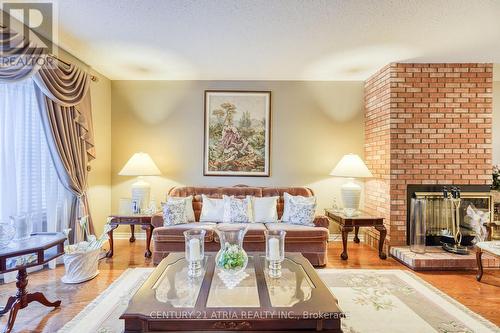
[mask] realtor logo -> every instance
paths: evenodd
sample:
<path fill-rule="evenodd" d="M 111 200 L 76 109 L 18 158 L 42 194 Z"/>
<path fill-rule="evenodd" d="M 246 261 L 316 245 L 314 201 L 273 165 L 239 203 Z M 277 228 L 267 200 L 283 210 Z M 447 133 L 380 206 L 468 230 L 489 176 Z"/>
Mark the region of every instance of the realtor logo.
<path fill-rule="evenodd" d="M 0 1 L 0 8 L 2 11 L 2 26 L 11 28 L 17 33 L 21 35 L 22 39 L 17 38 L 11 42 L 10 49 L 11 53 L 27 52 L 25 48 L 29 42 L 34 42 L 32 47 L 43 49 L 43 53 L 54 53 L 54 46 L 57 42 L 56 37 L 55 20 L 56 16 L 54 11 L 55 7 L 52 2 L 47 2 L 9 1 Z M 22 28 L 16 20 L 20 22 L 25 26 Z M 21 39 L 25 42 L 20 42 Z"/>

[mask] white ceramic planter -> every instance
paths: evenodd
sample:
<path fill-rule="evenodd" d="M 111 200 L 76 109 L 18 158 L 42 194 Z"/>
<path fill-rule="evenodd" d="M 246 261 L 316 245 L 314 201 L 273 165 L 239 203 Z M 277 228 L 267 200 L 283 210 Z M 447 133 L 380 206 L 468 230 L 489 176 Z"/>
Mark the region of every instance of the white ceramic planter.
<path fill-rule="evenodd" d="M 82 253 L 75 253 L 65 254 L 63 257 L 65 268 L 66 274 L 60 279 L 64 283 L 72 284 L 84 282 L 92 279 L 99 274 L 98 267 L 98 263 L 99 259 L 100 249 L 96 249 L 91 251 Z"/>

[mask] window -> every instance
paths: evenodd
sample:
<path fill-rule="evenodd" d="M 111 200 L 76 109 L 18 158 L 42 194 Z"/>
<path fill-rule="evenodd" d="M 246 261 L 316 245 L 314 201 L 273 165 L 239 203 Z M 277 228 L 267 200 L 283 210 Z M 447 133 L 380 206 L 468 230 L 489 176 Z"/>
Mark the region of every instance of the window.
<path fill-rule="evenodd" d="M 32 217 L 34 231 L 62 231 L 68 225 L 72 196 L 62 185 L 59 180 L 52 160 L 43 129 L 33 81 L 29 79 L 15 83 L 0 84 L 0 219 L 8 220 L 10 216 L 28 214 Z"/>

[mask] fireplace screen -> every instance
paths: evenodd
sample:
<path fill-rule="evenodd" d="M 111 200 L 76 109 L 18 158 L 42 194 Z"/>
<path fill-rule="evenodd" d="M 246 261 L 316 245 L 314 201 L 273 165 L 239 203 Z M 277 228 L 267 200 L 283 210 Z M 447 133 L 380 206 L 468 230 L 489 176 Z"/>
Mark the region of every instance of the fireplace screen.
<path fill-rule="evenodd" d="M 441 245 L 443 243 L 455 243 L 458 234 L 460 244 L 466 246 L 472 245 L 476 235 L 484 236 L 477 226 L 489 222 L 492 210 L 492 200 L 490 192 L 460 191 L 455 200 L 450 194 L 446 199 L 442 189 L 436 191 L 414 191 L 411 193 L 412 197 L 425 200 L 426 245 L 431 246 Z M 408 200 L 410 206 L 413 200 Z M 411 207 L 407 210 L 411 212 Z M 411 223 L 410 218 L 407 223 Z"/>

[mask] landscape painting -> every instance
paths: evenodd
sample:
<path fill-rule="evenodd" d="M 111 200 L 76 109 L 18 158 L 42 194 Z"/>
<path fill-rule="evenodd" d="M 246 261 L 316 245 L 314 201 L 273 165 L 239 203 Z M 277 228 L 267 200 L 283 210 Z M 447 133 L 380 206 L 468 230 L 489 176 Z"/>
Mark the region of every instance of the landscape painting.
<path fill-rule="evenodd" d="M 205 133 L 204 156 L 204 175 L 211 176 L 270 176 L 270 147 L 271 91 L 205 91 Z"/>

